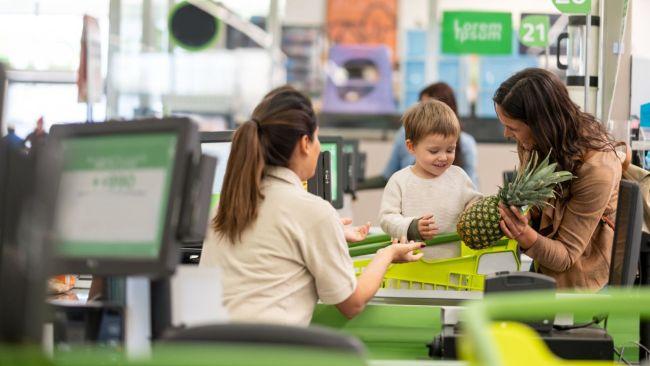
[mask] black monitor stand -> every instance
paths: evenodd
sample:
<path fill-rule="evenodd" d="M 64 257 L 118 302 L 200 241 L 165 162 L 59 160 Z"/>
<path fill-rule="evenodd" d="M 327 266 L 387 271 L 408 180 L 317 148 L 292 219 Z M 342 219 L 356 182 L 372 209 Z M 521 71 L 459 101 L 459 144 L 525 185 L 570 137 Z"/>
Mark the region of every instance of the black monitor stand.
<path fill-rule="evenodd" d="M 640 251 L 639 275 L 639 281 L 641 286 L 650 286 L 650 234 L 643 232 Z M 647 348 L 650 346 L 650 321 L 645 321 L 640 319 L 639 326 L 640 344 Z M 640 361 L 648 359 L 648 355 L 642 347 L 639 347 L 639 359 Z"/>

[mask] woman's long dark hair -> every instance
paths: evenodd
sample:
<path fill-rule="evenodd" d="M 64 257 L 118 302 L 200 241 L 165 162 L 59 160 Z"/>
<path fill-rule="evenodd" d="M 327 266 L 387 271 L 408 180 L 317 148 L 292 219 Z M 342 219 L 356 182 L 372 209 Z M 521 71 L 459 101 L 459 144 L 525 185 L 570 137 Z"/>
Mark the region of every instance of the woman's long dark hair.
<path fill-rule="evenodd" d="M 419 92 L 419 101 L 425 96 L 441 101 L 451 108 L 458 118 L 457 105 L 453 89 L 446 83 L 442 82 L 438 82 L 428 86 Z M 465 167 L 465 162 L 462 153 L 462 147 L 460 141 L 460 133 L 458 139 L 456 146 L 454 163 L 453 164 L 464 169 Z M 459 118 L 460 127 L 462 132 L 463 128 L 462 123 Z"/>
<path fill-rule="evenodd" d="M 602 124 L 593 115 L 584 112 L 570 99 L 567 89 L 562 81 L 554 74 L 543 69 L 535 68 L 527 68 L 515 74 L 501 84 L 494 95 L 493 100 L 509 118 L 518 120 L 526 124 L 531 130 L 535 150 L 543 157 L 551 152 L 551 161 L 557 162 L 560 169 L 569 171 L 575 174 L 583 163 L 588 151 L 614 151 L 613 141 Z"/>
<path fill-rule="evenodd" d="M 304 135 L 312 139 L 317 128 L 317 122 L 310 99 L 291 87 L 285 86 L 270 91 L 254 110 L 251 120 L 243 124 L 234 134 L 217 213 L 212 222 L 212 229 L 225 236 L 233 243 L 241 239 L 242 232 L 257 218 L 259 203 L 264 198 L 261 192 L 261 184 L 266 166 L 276 166 L 287 167 L 295 146 Z"/>

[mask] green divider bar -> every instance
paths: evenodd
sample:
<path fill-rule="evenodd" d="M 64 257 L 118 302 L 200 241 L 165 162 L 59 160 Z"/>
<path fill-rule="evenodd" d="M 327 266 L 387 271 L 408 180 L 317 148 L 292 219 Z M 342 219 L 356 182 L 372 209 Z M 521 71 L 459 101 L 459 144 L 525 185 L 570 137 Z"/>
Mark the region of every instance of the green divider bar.
<path fill-rule="evenodd" d="M 366 244 L 359 244 L 350 248 L 349 251 L 351 257 L 354 257 L 363 255 L 374 254 L 378 250 L 385 247 L 391 245 L 390 238 L 386 235 L 387 240 L 382 241 L 378 242 L 373 242 Z M 443 233 L 436 235 L 433 239 L 423 242 L 428 246 L 444 244 L 456 241 L 460 241 L 459 235 L 455 232 L 451 232 L 449 233 Z"/>
<path fill-rule="evenodd" d="M 489 332 L 491 319 L 501 318 L 516 319 L 529 319 L 553 315 L 559 313 L 571 313 L 575 316 L 588 316 L 606 313 L 633 314 L 638 313 L 641 318 L 650 320 L 650 289 L 645 288 L 632 290 L 616 288 L 610 288 L 603 294 L 579 294 L 556 299 L 554 291 L 534 291 L 492 295 L 479 302 L 467 302 L 467 309 L 462 313 L 467 332 L 467 340 L 473 343 L 473 349 L 480 364 L 491 365 L 503 365 L 503 360 Z"/>
<path fill-rule="evenodd" d="M 237 343 L 215 342 L 208 345 L 202 344 L 177 344 L 169 343 L 153 345 L 151 357 L 147 358 L 129 359 L 124 352 L 99 346 L 75 347 L 68 351 L 55 351 L 54 358 L 50 360 L 35 346 L 5 345 L 0 344 L 0 365 L 41 366 L 76 366 L 99 365 L 152 366 L 226 366 L 271 365 L 296 366 L 312 365 L 319 366 L 339 365 L 346 366 L 365 366 L 364 355 L 305 346 L 276 345 L 255 343 Z"/>
<path fill-rule="evenodd" d="M 377 243 L 382 242 L 386 242 L 391 240 L 390 236 L 384 233 L 378 233 L 376 234 L 370 234 L 363 240 L 358 242 L 352 243 L 348 243 L 349 248 L 350 247 L 355 247 L 363 245 Z"/>

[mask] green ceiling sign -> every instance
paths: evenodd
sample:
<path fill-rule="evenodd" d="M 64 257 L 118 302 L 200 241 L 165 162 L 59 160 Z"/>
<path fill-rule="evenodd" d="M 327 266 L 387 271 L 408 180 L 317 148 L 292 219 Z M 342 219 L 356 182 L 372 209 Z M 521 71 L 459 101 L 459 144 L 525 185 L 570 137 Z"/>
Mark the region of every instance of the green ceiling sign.
<path fill-rule="evenodd" d="M 522 44 L 528 47 L 540 47 L 545 48 L 548 44 L 548 33 L 550 26 L 550 21 L 548 15 L 528 15 L 521 19 L 519 31 L 519 39 Z"/>
<path fill-rule="evenodd" d="M 442 52 L 448 54 L 470 54 L 495 55 L 512 54 L 512 24 L 511 13 L 491 12 L 468 12 L 446 11 L 443 13 L 442 42 Z"/>
<path fill-rule="evenodd" d="M 565 14 L 589 14 L 591 11 L 591 0 L 551 0 L 555 7 L 561 12 Z"/>
<path fill-rule="evenodd" d="M 221 21 L 203 10 L 186 1 L 184 1 L 175 5 L 171 10 L 168 16 L 168 22 L 169 34 L 173 43 L 189 51 L 199 51 L 213 46 L 217 41 L 220 33 Z"/>

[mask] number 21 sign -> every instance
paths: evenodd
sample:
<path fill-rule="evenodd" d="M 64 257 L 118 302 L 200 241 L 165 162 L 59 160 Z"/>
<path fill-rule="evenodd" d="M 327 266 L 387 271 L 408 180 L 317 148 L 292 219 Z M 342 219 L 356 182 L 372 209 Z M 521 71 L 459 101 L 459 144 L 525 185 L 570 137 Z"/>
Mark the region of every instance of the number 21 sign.
<path fill-rule="evenodd" d="M 519 29 L 519 37 L 521 44 L 522 44 L 528 47 L 540 47 L 545 48 L 549 42 L 548 38 L 548 34 L 550 26 L 549 15 L 525 15 L 527 16 L 522 16 Z"/>

